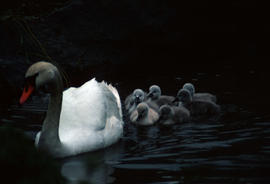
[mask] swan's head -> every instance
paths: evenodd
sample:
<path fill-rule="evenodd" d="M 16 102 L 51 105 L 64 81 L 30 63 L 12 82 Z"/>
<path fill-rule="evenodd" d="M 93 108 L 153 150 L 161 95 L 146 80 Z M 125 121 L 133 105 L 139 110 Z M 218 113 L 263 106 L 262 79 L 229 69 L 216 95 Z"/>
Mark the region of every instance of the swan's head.
<path fill-rule="evenodd" d="M 139 89 L 135 89 L 133 92 L 132 98 L 135 103 L 138 104 L 144 101 L 145 97 L 145 94 L 143 90 Z"/>
<path fill-rule="evenodd" d="M 190 91 L 186 89 L 180 89 L 177 94 L 177 97 L 175 98 L 179 99 L 177 100 L 183 104 L 187 104 L 191 102 L 192 101 L 192 97 Z"/>
<path fill-rule="evenodd" d="M 191 95 L 192 96 L 193 96 L 195 92 L 195 88 L 193 84 L 191 83 L 185 83 L 182 88 L 185 89 L 189 90 Z"/>
<path fill-rule="evenodd" d="M 32 93 L 32 92 L 36 90 L 40 90 L 44 92 L 53 94 L 57 92 L 61 89 L 62 89 L 62 83 L 60 75 L 57 68 L 52 64 L 50 63 L 41 61 L 41 62 L 34 63 L 34 64 L 29 67 L 25 75 L 25 80 L 24 89 L 22 95 L 20 99 L 20 104 L 23 104 L 29 97 Z"/>
<path fill-rule="evenodd" d="M 138 118 L 138 120 L 141 118 L 145 117 L 147 115 L 149 108 L 149 107 L 146 103 L 142 102 L 143 103 L 139 103 L 137 106 Z"/>
<path fill-rule="evenodd" d="M 152 99 L 158 99 L 161 95 L 161 88 L 157 85 L 152 85 L 151 87 L 150 85 L 149 92 L 147 95 L 147 97 L 151 98 Z"/>
<path fill-rule="evenodd" d="M 166 120 L 173 117 L 174 113 L 174 112 L 171 106 L 167 105 L 163 105 L 159 108 L 160 116 L 160 120 Z"/>

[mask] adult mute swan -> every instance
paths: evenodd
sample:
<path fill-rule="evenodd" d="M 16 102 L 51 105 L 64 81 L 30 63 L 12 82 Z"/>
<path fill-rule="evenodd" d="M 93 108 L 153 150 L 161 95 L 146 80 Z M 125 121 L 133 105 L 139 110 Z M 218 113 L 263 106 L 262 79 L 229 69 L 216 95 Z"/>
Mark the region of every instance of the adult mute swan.
<path fill-rule="evenodd" d="M 103 82 L 100 83 L 93 79 L 87 82 L 80 87 L 76 88 L 73 87 L 68 89 L 63 92 L 63 84 L 61 76 L 57 68 L 51 63 L 41 61 L 30 66 L 25 75 L 26 80 L 23 92 L 20 101 L 21 105 L 25 102 L 34 90 L 41 90 L 50 94 L 50 99 L 47 112 L 46 117 L 43 123 L 42 129 L 37 135 L 35 140 L 37 148 L 48 152 L 55 157 L 64 157 L 79 154 L 85 152 L 92 151 L 106 147 L 118 141 L 123 132 L 123 124 L 120 98 L 118 92 L 114 87 Z"/>

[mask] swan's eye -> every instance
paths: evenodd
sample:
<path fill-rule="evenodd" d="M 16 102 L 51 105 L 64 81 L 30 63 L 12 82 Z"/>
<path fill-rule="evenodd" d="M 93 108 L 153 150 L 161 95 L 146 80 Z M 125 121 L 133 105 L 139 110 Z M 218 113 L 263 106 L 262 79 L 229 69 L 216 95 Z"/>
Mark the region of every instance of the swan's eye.
<path fill-rule="evenodd" d="M 45 93 L 49 93 L 51 90 L 50 91 L 50 86 L 47 84 L 45 84 L 41 86 L 39 90 Z"/>

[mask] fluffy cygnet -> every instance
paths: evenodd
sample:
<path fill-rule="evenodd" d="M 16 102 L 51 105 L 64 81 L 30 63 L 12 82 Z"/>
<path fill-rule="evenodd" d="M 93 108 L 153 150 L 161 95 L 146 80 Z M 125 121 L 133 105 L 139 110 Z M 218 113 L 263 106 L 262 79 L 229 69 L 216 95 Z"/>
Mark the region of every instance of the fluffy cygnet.
<path fill-rule="evenodd" d="M 194 101 L 195 100 L 208 100 L 212 101 L 216 103 L 217 99 L 216 96 L 210 93 L 197 93 L 195 92 L 195 88 L 193 84 L 191 83 L 186 83 L 183 85 L 183 89 L 185 89 L 189 90 Z"/>
<path fill-rule="evenodd" d="M 135 89 L 133 92 L 133 93 L 126 97 L 124 104 L 125 102 L 125 109 L 127 110 L 128 114 L 131 114 L 136 108 L 138 104 L 144 101 L 145 101 L 146 97 L 146 93 L 141 89 Z"/>
<path fill-rule="evenodd" d="M 148 100 L 149 101 L 150 101 L 157 104 L 158 106 L 159 107 L 163 105 L 168 104 L 172 105 L 172 103 L 175 98 L 172 96 L 162 95 L 161 90 L 161 88 L 157 85 L 151 85 L 149 89 L 149 93 L 147 94 Z"/>
<path fill-rule="evenodd" d="M 152 125 L 156 122 L 157 122 L 159 118 L 159 114 L 154 110 L 146 103 L 144 102 L 142 102 L 138 104 L 135 110 L 131 113 L 130 117 L 130 121 L 135 124 L 140 125 L 146 126 L 148 125 Z"/>
<path fill-rule="evenodd" d="M 187 108 L 190 112 L 191 116 L 198 116 L 203 115 L 208 116 L 218 114 L 220 111 L 220 106 L 213 102 L 214 101 L 206 100 L 193 100 L 189 90 L 185 89 L 181 89 L 177 94 L 177 97 L 176 97 L 179 102 L 179 105 L 182 105 Z"/>
<path fill-rule="evenodd" d="M 190 117 L 190 112 L 186 108 L 182 106 L 178 106 L 162 105 L 160 108 L 159 112 L 160 114 L 159 123 L 165 125 L 169 125 L 173 124 L 178 123 L 188 122 Z"/>

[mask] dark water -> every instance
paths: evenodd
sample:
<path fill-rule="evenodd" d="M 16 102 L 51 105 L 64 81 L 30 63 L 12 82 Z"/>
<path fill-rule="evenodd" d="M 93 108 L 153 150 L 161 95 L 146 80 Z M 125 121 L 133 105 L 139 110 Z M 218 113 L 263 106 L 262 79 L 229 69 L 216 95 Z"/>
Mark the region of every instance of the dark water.
<path fill-rule="evenodd" d="M 268 102 L 264 99 L 268 94 L 262 92 L 257 96 L 257 90 L 249 86 L 256 86 L 260 75 L 249 70 L 241 73 L 236 72 L 226 73 L 221 72 L 208 74 L 201 72 L 186 75 L 161 75 L 150 76 L 139 75 L 119 80 L 117 74 L 112 81 L 117 87 L 122 99 L 135 88 L 139 87 L 146 90 L 152 83 L 159 84 L 165 93 L 173 95 L 184 82 L 191 81 L 201 90 L 206 90 L 217 94 L 218 102 L 222 108 L 222 113 L 219 117 L 214 119 L 175 125 L 170 127 L 153 126 L 149 127 L 137 127 L 126 121 L 124 136 L 120 142 L 106 149 L 59 160 L 62 167 L 61 172 L 72 184 L 81 182 L 92 183 L 151 183 L 156 184 L 171 183 L 242 183 L 246 184 L 259 183 L 270 183 L 269 171 L 270 167 L 270 115 L 267 108 Z M 35 135 L 40 129 L 45 115 L 47 98 L 34 97 L 29 103 L 20 107 L 15 104 L 10 107 L 6 116 L 1 119 L 2 123 L 21 128 L 34 139 Z M 82 79 L 78 84 L 87 79 Z"/>

